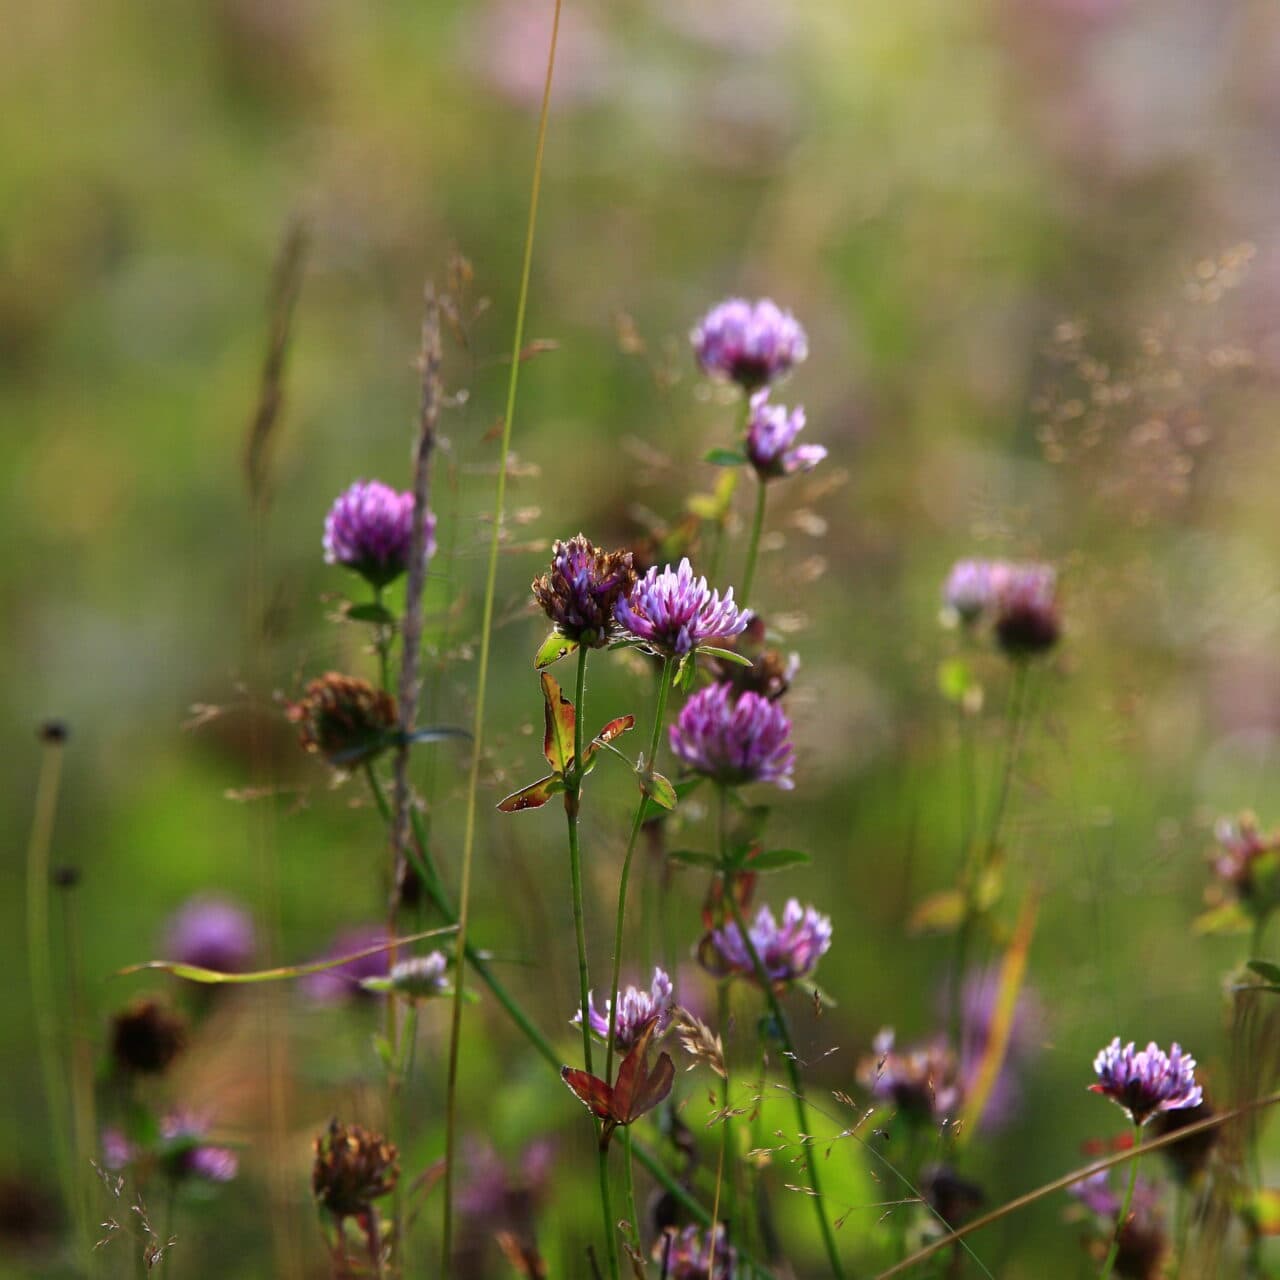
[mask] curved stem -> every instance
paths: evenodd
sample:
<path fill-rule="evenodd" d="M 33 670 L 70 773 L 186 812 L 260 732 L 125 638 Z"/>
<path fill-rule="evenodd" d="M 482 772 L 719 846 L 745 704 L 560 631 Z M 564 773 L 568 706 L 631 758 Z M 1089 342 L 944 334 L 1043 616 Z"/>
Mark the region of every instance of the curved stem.
<path fill-rule="evenodd" d="M 510 374 L 502 431 L 500 456 L 484 598 L 471 755 L 461 862 L 460 904 L 457 947 L 466 955 L 472 866 L 476 832 L 476 807 L 483 748 L 483 736 L 498 562 L 504 512 L 508 462 L 519 375 L 545 145 L 562 0 L 555 0 L 555 5 L 538 131 L 513 340 Z M 465 967 L 458 965 L 451 1019 L 446 1092 L 445 1155 L 441 1245 L 442 1275 L 449 1275 L 452 1265 L 452 1235 L 457 1135 L 457 1090 L 462 1014 L 465 991 Z"/>
<path fill-rule="evenodd" d="M 1116 1223 L 1115 1231 L 1111 1246 L 1098 1280 L 1109 1280 L 1119 1252 L 1122 1236 L 1129 1217 L 1137 1179 L 1138 1159 L 1136 1154 L 1130 1162 L 1130 1169 L 1126 1192 Z M 1142 1134 L 1141 1126 L 1136 1125 L 1134 1137 L 1135 1152 L 1141 1144 Z"/>
<path fill-rule="evenodd" d="M 588 647 L 582 644 L 578 650 L 575 705 L 574 748 L 574 773 L 566 799 L 566 808 L 572 894 L 572 905 L 578 960 L 579 987 L 584 1066 L 588 1073 L 592 1071 L 592 1044 L 589 1014 L 590 984 L 585 932 L 579 822 L 582 781 L 582 763 L 584 747 L 585 685 Z"/>
<path fill-rule="evenodd" d="M 642 787 L 641 793 L 626 850 L 621 874 L 615 926 L 612 974 L 610 986 L 610 1035 L 607 1042 L 605 1080 L 611 1083 L 614 1051 L 613 1025 L 616 1018 L 620 976 L 623 928 L 630 871 L 638 835 L 643 824 L 648 798 L 647 790 Z M 654 770 L 658 753 L 667 700 L 673 676 L 674 660 L 666 656 L 660 677 L 649 753 L 645 760 L 646 779 Z"/>
<path fill-rule="evenodd" d="M 738 601 L 739 608 L 745 608 L 749 600 L 756 570 L 759 547 L 764 523 L 767 495 L 767 482 L 763 479 L 758 479 L 754 516 L 748 546 L 747 558 Z"/>
<path fill-rule="evenodd" d="M 786 1067 L 794 1101 L 800 1143 L 804 1152 L 811 1194 L 832 1273 L 839 1280 L 843 1280 L 843 1271 L 821 1189 L 820 1177 L 811 1136 L 808 1132 L 807 1110 L 794 1046 L 785 1012 L 749 932 L 731 884 L 726 886 L 724 897 L 749 955 L 759 984 L 765 995 L 783 1050 L 782 1056 Z"/>

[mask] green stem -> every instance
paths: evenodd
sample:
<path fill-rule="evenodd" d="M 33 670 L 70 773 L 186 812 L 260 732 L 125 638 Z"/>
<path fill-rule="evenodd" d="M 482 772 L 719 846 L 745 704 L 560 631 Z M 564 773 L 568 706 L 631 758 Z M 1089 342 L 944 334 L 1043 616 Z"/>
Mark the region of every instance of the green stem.
<path fill-rule="evenodd" d="M 579 987 L 584 1066 L 588 1073 L 594 1071 L 590 1019 L 590 985 L 585 930 L 580 842 L 580 807 L 583 776 L 586 671 L 589 648 L 583 644 L 578 650 L 574 713 L 574 765 L 566 798 L 566 809 L 572 892 L 572 906 L 578 957 Z M 620 1265 L 608 1173 L 608 1151 L 596 1142 L 601 1206 L 605 1232 L 606 1255 L 612 1277 L 618 1276 Z M 601 1125 L 596 1120 L 595 1125 L 598 1138 Z"/>
<path fill-rule="evenodd" d="M 615 926 L 612 974 L 610 986 L 610 1032 L 616 1017 L 620 978 L 623 930 L 629 877 L 637 839 L 643 822 L 648 800 L 647 790 L 642 786 L 640 799 L 633 822 L 626 850 L 621 874 Z M 653 773 L 659 749 L 661 732 L 674 669 L 674 660 L 667 656 L 663 661 L 649 751 L 644 763 L 645 781 Z M 614 1038 L 611 1033 L 607 1040 L 605 1080 L 611 1083 L 614 1051 Z"/>
<path fill-rule="evenodd" d="M 633 1168 L 633 1140 L 630 1126 L 623 1126 L 623 1137 L 625 1181 L 628 1215 L 633 1245 L 638 1252 L 641 1246 L 641 1231 L 635 1192 Z"/>
<path fill-rule="evenodd" d="M 1136 1154 L 1131 1161 L 1127 1188 L 1117 1220 L 1113 1240 L 1098 1280 L 1108 1280 L 1112 1273 L 1120 1248 L 1122 1236 L 1129 1217 L 1137 1179 L 1138 1159 Z M 1140 1125 L 1135 1125 L 1134 1140 L 1135 1153 L 1141 1144 L 1142 1130 Z"/>
<path fill-rule="evenodd" d="M 27 851 L 27 954 L 40 1066 L 53 1140 L 53 1151 L 67 1211 L 78 1224 L 85 1218 L 77 1181 L 72 1168 L 68 1123 L 64 1108 L 66 1086 L 58 1044 L 55 1017 L 56 1006 L 52 967 L 49 904 L 51 843 L 58 802 L 63 756 L 62 740 L 50 739 L 45 742 Z"/>
<path fill-rule="evenodd" d="M 964 902 L 963 914 L 957 937 L 951 992 L 951 1031 L 953 1044 L 958 1052 L 964 1034 L 962 989 L 974 925 L 981 912 L 978 896 L 982 889 L 984 879 L 999 848 L 1000 835 L 1007 811 L 1012 781 L 1021 746 L 1025 724 L 1026 689 L 1029 664 L 1024 660 L 1016 660 L 1014 666 L 1005 719 L 1005 756 L 987 840 L 976 856 L 969 855 L 963 878 Z"/>
<path fill-rule="evenodd" d="M 757 484 L 757 493 L 753 520 L 748 547 L 746 564 L 737 603 L 740 609 L 745 609 L 750 598 L 756 569 L 759 548 L 765 517 L 767 494 L 767 482 L 760 477 Z"/>
<path fill-rule="evenodd" d="M 392 692 L 389 663 L 389 651 L 391 639 L 391 628 L 379 621 L 375 626 L 375 646 L 378 656 L 381 688 L 388 693 Z M 373 603 L 380 608 L 384 607 L 382 586 L 373 587 Z"/>
<path fill-rule="evenodd" d="M 462 850 L 457 948 L 467 955 L 472 863 L 476 836 L 477 799 L 482 761 L 488 679 L 500 544 L 502 531 L 509 455 L 522 352 L 541 181 L 562 0 L 555 0 L 555 6 L 538 130 L 512 348 L 511 366 L 502 428 L 500 454 L 483 606 L 471 759 L 468 782 Z M 441 1275 L 449 1275 L 452 1267 L 452 1236 L 457 1144 L 457 1090 L 466 967 L 457 968 L 451 1019 L 446 1094 L 445 1149 L 441 1254 Z"/>
<path fill-rule="evenodd" d="M 769 977 L 741 912 L 730 876 L 726 876 L 724 898 L 750 958 L 758 982 L 768 1003 L 776 1033 L 782 1045 L 782 1055 L 791 1088 L 799 1131 L 799 1141 L 804 1153 L 811 1194 L 831 1271 L 836 1280 L 843 1280 L 843 1270 L 821 1188 L 821 1183 L 812 1137 L 808 1130 L 807 1109 L 794 1044 L 787 1019 L 773 982 Z M 727 791 L 720 787 L 721 824 L 723 828 Z"/>

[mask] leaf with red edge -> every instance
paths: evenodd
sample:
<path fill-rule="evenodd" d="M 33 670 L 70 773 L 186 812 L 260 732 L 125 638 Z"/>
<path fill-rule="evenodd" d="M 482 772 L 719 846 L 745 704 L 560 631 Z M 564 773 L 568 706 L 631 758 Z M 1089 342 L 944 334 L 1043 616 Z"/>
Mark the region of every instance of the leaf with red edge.
<path fill-rule="evenodd" d="M 538 649 L 534 663 L 535 669 L 540 671 L 578 649 L 579 642 L 563 635 L 558 630 L 553 630 Z"/>
<path fill-rule="evenodd" d="M 635 724 L 635 716 L 627 715 L 612 720 L 606 724 L 584 750 L 584 765 L 590 764 L 600 747 L 613 741 L 623 733 L 632 729 Z"/>
<path fill-rule="evenodd" d="M 574 760 L 574 743 L 576 716 L 573 705 L 563 694 L 556 680 L 544 670 L 540 677 L 543 692 L 545 708 L 544 754 L 553 771 L 562 775 L 572 768 Z"/>
<path fill-rule="evenodd" d="M 564 781 L 558 774 L 551 774 L 509 795 L 499 802 L 497 808 L 503 813 L 515 813 L 539 808 L 546 804 L 554 795 L 566 789 Z"/>
<path fill-rule="evenodd" d="M 564 1066 L 561 1070 L 562 1079 L 580 1101 L 596 1116 L 606 1121 L 612 1119 L 612 1109 L 614 1090 L 603 1080 L 583 1070 Z"/>
<path fill-rule="evenodd" d="M 668 1054 L 662 1053 L 651 1071 L 647 1059 L 648 1050 L 657 1025 L 656 1017 L 647 1024 L 620 1066 L 613 1091 L 611 1117 L 620 1125 L 629 1124 L 658 1105 L 670 1092 L 674 1077 L 674 1067 Z"/>

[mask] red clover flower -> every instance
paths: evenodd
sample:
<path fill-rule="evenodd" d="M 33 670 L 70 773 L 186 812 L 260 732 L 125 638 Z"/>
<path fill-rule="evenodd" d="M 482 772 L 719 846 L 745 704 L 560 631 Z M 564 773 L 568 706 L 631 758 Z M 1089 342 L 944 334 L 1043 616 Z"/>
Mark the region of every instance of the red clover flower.
<path fill-rule="evenodd" d="M 832 932 L 830 918 L 819 914 L 812 906 L 804 907 L 794 898 L 787 901 L 780 926 L 768 905 L 762 905 L 748 928 L 748 933 L 767 976 L 776 985 L 806 978 L 814 971 L 820 957 L 830 948 Z M 749 951 L 735 922 L 731 921 L 706 935 L 699 949 L 699 960 L 716 977 L 740 976 L 756 982 L 757 976 Z"/>
<path fill-rule="evenodd" d="M 1093 1066 L 1099 1080 L 1089 1090 L 1108 1096 L 1126 1111 L 1136 1126 L 1145 1125 L 1156 1113 L 1197 1106 L 1202 1102 L 1203 1093 L 1195 1078 L 1195 1060 L 1185 1054 L 1175 1041 L 1168 1055 L 1152 1041 L 1144 1050 L 1136 1051 L 1133 1041 L 1122 1047 L 1118 1036 L 1096 1056 Z"/>
<path fill-rule="evenodd" d="M 615 606 L 631 592 L 636 580 L 631 552 L 622 551 L 608 552 L 598 549 L 581 534 L 566 541 L 556 540 L 550 571 L 534 580 L 531 591 L 559 633 L 569 639 L 590 647 L 603 647 L 613 638 Z"/>
<path fill-rule="evenodd" d="M 661 967 L 655 967 L 651 986 L 648 992 L 631 985 L 619 993 L 619 1010 L 614 1029 L 614 1045 L 623 1054 L 634 1045 L 646 1025 L 656 1019 L 655 1033 L 660 1036 L 669 1025 L 673 1008 L 673 985 L 669 976 Z M 591 1031 L 599 1039 L 607 1043 L 610 1031 L 611 1000 L 605 999 L 603 1013 L 597 1012 L 592 993 L 588 993 L 587 1017 Z M 580 1008 L 571 1021 L 573 1025 L 581 1026 L 582 1012 Z"/>
<path fill-rule="evenodd" d="M 816 444 L 798 445 L 794 442 L 806 423 L 805 410 L 799 406 L 789 411 L 785 406 L 769 404 L 769 392 L 765 388 L 751 397 L 746 439 L 746 454 L 761 480 L 766 481 L 812 470 L 827 457 L 826 447 Z"/>
<path fill-rule="evenodd" d="M 618 600 L 615 611 L 616 620 L 630 634 L 664 657 L 683 657 L 701 645 L 737 635 L 746 628 L 749 615 L 738 610 L 733 601 L 733 589 L 729 588 L 723 597 L 709 588 L 705 577 L 695 578 L 690 561 L 685 557 L 674 571 L 669 564 L 660 572 L 654 567 L 636 582 L 628 598 Z"/>
<path fill-rule="evenodd" d="M 190 899 L 179 908 L 170 920 L 166 934 L 165 953 L 171 959 L 190 965 L 228 973 L 239 973 L 248 968 L 257 946 L 252 919 L 244 909 L 228 899 L 202 895 Z"/>
<path fill-rule="evenodd" d="M 696 326 L 690 336 L 699 365 L 706 374 L 718 380 L 735 382 L 747 392 L 753 392 L 784 376 L 792 367 L 805 359 L 808 353 L 806 333 L 790 312 L 784 311 L 767 299 L 752 303 L 740 298 L 733 298 L 716 305 Z"/>
<path fill-rule="evenodd" d="M 410 555 L 414 501 L 412 492 L 399 492 L 378 481 L 357 481 L 337 498 L 326 516 L 323 543 L 326 563 L 342 565 L 358 573 L 377 589 L 385 587 L 406 571 Z M 433 536 L 435 517 L 427 512 L 425 555 L 430 556 L 435 548 Z"/>
<path fill-rule="evenodd" d="M 759 782 L 772 783 L 785 790 L 793 787 L 794 750 L 790 739 L 791 723 L 780 704 L 752 691 L 737 694 L 729 684 L 715 684 L 705 687 L 687 701 L 668 733 L 672 752 L 691 769 L 728 786 Z"/>

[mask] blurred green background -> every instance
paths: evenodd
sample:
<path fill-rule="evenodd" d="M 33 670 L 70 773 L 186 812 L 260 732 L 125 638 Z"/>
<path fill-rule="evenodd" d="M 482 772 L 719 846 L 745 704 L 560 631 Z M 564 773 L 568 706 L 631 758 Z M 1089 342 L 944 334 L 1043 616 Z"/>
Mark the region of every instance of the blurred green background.
<path fill-rule="evenodd" d="M 1280 14 L 1267 0 L 996 0 L 983 4 L 634 0 L 567 0 L 548 148 L 527 335 L 556 345 L 526 365 L 517 415 L 476 879 L 476 937 L 569 1055 L 575 980 L 561 825 L 548 814 L 491 822 L 489 802 L 534 775 L 538 700 L 526 590 L 558 535 L 621 539 L 650 517 L 672 523 L 717 474 L 699 456 L 731 435 L 734 410 L 696 376 L 685 334 L 726 293 L 774 296 L 807 326 L 811 356 L 784 389 L 832 457 L 817 473 L 776 486 L 756 600 L 803 659 L 790 704 L 801 749 L 797 791 L 778 801 L 773 831 L 815 860 L 766 886 L 830 912 L 836 936 L 819 978 L 838 1006 L 796 1022 L 816 1099 L 844 1089 L 882 1024 L 913 1040 L 933 1033 L 951 941 L 907 935 L 913 905 L 954 878 L 964 802 L 955 712 L 938 693 L 937 670 L 956 644 L 937 624 L 940 580 L 962 554 L 1040 555 L 1062 567 L 1067 637 L 1038 677 L 1007 830 L 1010 912 L 1029 883 L 1045 892 L 1030 973 L 1046 1013 L 1018 1120 L 966 1153 L 992 1204 L 1073 1167 L 1087 1138 L 1119 1132 L 1119 1116 L 1085 1093 L 1093 1053 L 1112 1036 L 1182 1040 L 1229 1093 L 1222 976 L 1243 954 L 1240 938 L 1193 938 L 1213 817 L 1248 806 L 1273 819 L 1280 710 L 1276 390 L 1280 350 Z M 320 559 L 321 522 L 332 497 L 356 476 L 407 486 L 423 283 L 461 253 L 472 265 L 465 350 L 453 339 L 436 491 L 442 547 L 430 599 L 444 660 L 432 719 L 468 722 L 487 521 L 547 36 L 550 0 L 341 4 L 319 0 L 55 0 L 5 7 L 0 80 L 0 411 L 4 713 L 9 740 L 0 918 L 13 980 L 0 989 L 0 1174 L 55 1191 L 26 974 L 23 853 L 39 762 L 34 726 L 54 714 L 72 726 L 53 856 L 83 869 L 76 900 L 93 1028 L 143 983 L 107 975 L 159 953 L 165 919 L 191 893 L 216 887 L 267 915 L 264 896 L 278 876 L 282 957 L 302 960 L 384 909 L 383 838 L 357 784 L 334 789 L 279 715 L 261 723 L 279 795 L 251 802 L 227 796 L 251 785 L 249 564 L 259 547 L 269 608 L 266 686 L 286 697 L 331 666 L 371 674 L 363 633 L 331 617 L 350 580 Z M 245 1144 L 243 1176 L 211 1205 L 185 1208 L 168 1269 L 179 1275 L 273 1275 L 262 1175 L 262 1024 L 251 1001 L 225 1003 L 167 1091 L 216 1111 L 221 1132 Z M 484 1001 L 467 1015 L 463 1128 L 509 1154 L 547 1134 L 559 1145 L 540 1237 L 555 1275 L 585 1275 L 579 1248 L 592 1228 L 589 1139 L 574 1102 Z M 290 1186 L 309 1268 L 326 1273 L 306 1194 L 310 1140 L 332 1113 L 377 1121 L 370 1013 L 315 1008 L 291 994 L 271 1015 L 294 1043 Z M 310 237 L 266 522 L 256 543 L 240 463 L 264 350 L 269 275 L 285 226 L 301 217 Z M 975 1252 L 1000 1277 L 1089 1274 L 1058 1197 L 975 1239 Z M 884 1256 L 879 1203 L 894 1196 L 848 1139 L 823 1164 L 845 1246 L 862 1274 Z M 586 809 L 592 953 L 603 967 L 629 790 L 603 770 Z M 407 1170 L 439 1156 L 446 1012 L 425 1016 Z M 649 714 L 650 684 L 623 660 L 598 660 L 590 697 L 601 715 Z M 436 754 L 437 857 L 456 874 L 465 760 Z M 808 1206 L 777 1178 L 780 1225 L 797 1275 L 823 1275 Z M 984 788 L 995 778 L 1006 671 L 991 658 L 977 747 Z M 40 1240 L 0 1248 L 0 1274 L 61 1274 Z M 678 911 L 693 943 L 702 883 L 684 874 Z M 701 1135 L 707 1080 L 680 1083 Z M 826 1101 L 822 1133 L 836 1133 L 857 1114 Z M 100 1255 L 101 1274 L 126 1274 L 122 1244 Z M 723 578 L 739 571 L 746 541 L 739 524 Z M 193 705 L 222 712 L 192 729 Z"/>

